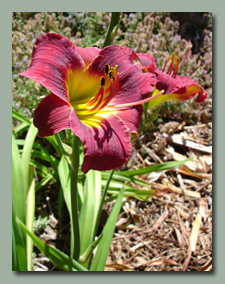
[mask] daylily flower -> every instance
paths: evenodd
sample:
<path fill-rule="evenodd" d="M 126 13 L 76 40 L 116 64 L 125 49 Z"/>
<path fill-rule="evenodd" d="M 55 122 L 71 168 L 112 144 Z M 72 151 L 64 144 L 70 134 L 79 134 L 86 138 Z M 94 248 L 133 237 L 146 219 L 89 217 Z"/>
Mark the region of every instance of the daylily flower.
<path fill-rule="evenodd" d="M 177 75 L 179 68 L 187 57 L 187 56 L 191 49 L 191 46 L 180 64 L 178 66 L 178 57 L 175 57 L 174 53 L 168 58 L 164 66 L 162 71 L 158 69 L 154 58 L 152 55 L 141 53 L 137 53 L 137 54 L 133 52 L 134 59 L 139 59 L 142 65 L 141 69 L 145 72 L 154 72 L 157 78 L 157 82 L 153 94 L 157 93 L 162 90 L 164 91 L 162 95 L 158 96 L 157 98 L 149 102 L 148 108 L 151 108 L 169 100 L 174 100 L 185 101 L 197 95 L 196 102 L 203 102 L 207 98 L 207 94 L 206 90 L 199 86 L 195 80 L 190 78 L 186 76 L 181 76 Z M 166 72 L 165 70 L 167 65 L 170 60 L 170 64 Z"/>
<path fill-rule="evenodd" d="M 122 166 L 130 157 L 132 150 L 130 139 L 130 132 L 137 134 L 143 110 L 142 104 L 147 96 L 153 91 L 156 80 L 154 73 L 144 73 L 140 72 L 138 65 L 133 63 L 132 51 L 128 47 L 114 45 L 108 46 L 101 50 L 95 47 L 83 48 L 75 46 L 66 38 L 58 34 L 52 34 L 48 33 L 39 37 L 34 45 L 31 64 L 28 70 L 20 74 L 39 83 L 52 92 L 45 97 L 34 111 L 34 125 L 39 129 L 38 136 L 43 137 L 50 136 L 64 129 L 70 129 L 83 141 L 84 151 L 84 160 L 81 169 L 86 174 L 90 169 L 101 170 L 109 170 Z"/>

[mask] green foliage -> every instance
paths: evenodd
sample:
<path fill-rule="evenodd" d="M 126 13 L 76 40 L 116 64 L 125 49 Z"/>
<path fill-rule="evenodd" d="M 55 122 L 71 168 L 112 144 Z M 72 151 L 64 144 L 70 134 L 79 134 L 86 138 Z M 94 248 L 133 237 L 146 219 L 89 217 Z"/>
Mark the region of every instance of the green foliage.
<path fill-rule="evenodd" d="M 37 134 L 37 129 L 31 124 L 27 133 L 23 148 L 22 155 L 20 155 L 18 147 L 14 135 L 12 135 L 12 228 L 12 269 L 16 271 L 23 271 L 32 270 L 32 260 L 33 246 L 32 242 L 24 233 L 21 229 L 16 222 L 16 218 L 20 218 L 24 224 L 26 222 L 27 227 L 32 230 L 33 226 L 33 222 L 35 205 L 35 201 L 34 197 L 35 193 L 34 180 L 34 172 L 32 167 L 30 167 L 31 151 L 33 144 L 35 138 Z"/>
<path fill-rule="evenodd" d="M 64 253 L 57 249 L 52 247 L 47 244 L 43 242 L 35 235 L 30 231 L 27 228 L 21 221 L 19 218 L 15 218 L 17 223 L 24 232 L 26 232 L 36 245 L 41 252 L 47 257 L 56 265 L 63 270 L 68 271 L 87 271 L 84 267 Z"/>

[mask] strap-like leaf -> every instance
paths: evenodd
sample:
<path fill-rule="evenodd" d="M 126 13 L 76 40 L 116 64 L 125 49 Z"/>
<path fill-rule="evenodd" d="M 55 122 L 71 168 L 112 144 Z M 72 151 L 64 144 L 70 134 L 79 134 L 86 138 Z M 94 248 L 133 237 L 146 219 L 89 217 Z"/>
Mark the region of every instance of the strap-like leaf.
<path fill-rule="evenodd" d="M 87 271 L 87 269 L 83 267 L 83 266 L 73 259 L 61 251 L 53 247 L 52 247 L 45 243 L 41 241 L 38 237 L 28 230 L 24 224 L 17 218 L 16 221 L 20 226 L 31 238 L 36 245 L 39 250 L 56 265 L 61 269 L 67 271 Z"/>
<path fill-rule="evenodd" d="M 90 271 L 104 271 L 105 266 L 107 257 L 108 255 L 111 242 L 114 233 L 115 227 L 116 222 L 121 208 L 123 196 L 124 196 L 124 188 L 122 188 L 119 194 L 108 219 L 106 223 L 102 232 L 103 236 L 101 241 L 100 242 L 95 256 L 92 263 Z"/>

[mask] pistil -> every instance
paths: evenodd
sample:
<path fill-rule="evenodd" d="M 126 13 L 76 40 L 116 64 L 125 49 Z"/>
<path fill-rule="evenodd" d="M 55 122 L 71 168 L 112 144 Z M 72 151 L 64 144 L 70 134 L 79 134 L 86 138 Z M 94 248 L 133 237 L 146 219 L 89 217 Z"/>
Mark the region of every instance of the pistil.
<path fill-rule="evenodd" d="M 118 108 L 122 107 L 123 108 L 127 107 L 132 106 L 140 105 L 148 102 L 158 97 L 164 93 L 164 90 L 161 90 L 160 92 L 155 95 L 145 99 L 135 102 L 128 103 L 115 105 L 112 107 Z"/>

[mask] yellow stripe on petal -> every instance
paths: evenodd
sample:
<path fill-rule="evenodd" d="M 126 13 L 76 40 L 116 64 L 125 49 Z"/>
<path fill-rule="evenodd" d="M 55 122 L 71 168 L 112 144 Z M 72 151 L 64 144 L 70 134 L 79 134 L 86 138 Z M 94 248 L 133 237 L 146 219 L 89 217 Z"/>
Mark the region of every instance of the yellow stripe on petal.
<path fill-rule="evenodd" d="M 98 91 L 99 87 L 99 78 L 98 76 L 90 75 L 85 69 L 84 71 L 80 71 L 70 72 L 67 82 L 69 83 L 67 85 L 68 89 L 69 99 L 71 104 L 77 104 L 77 100 L 79 102 L 80 100 L 89 99 L 96 95 Z"/>

